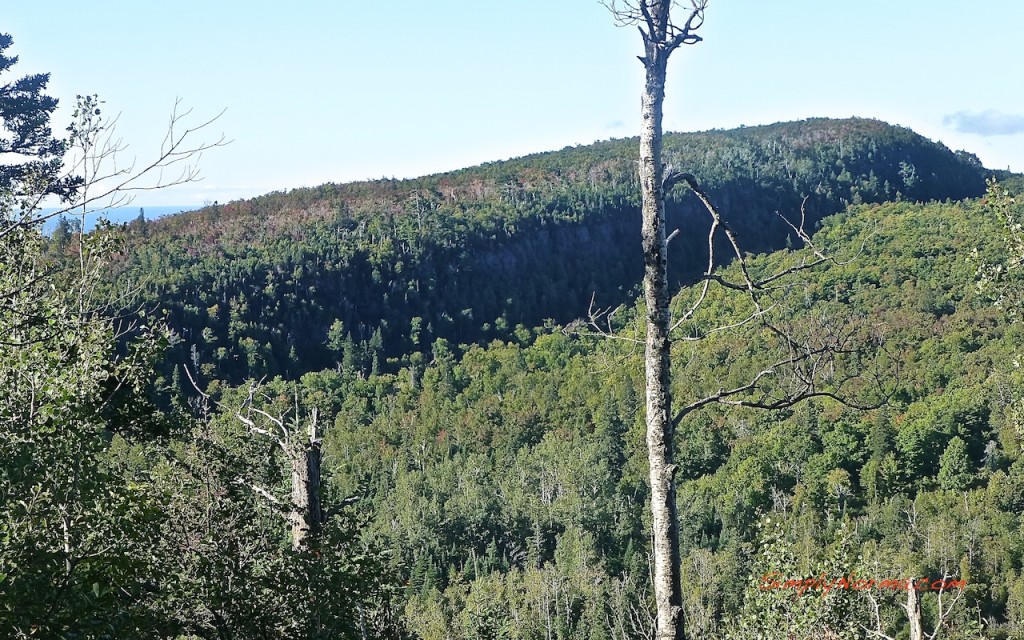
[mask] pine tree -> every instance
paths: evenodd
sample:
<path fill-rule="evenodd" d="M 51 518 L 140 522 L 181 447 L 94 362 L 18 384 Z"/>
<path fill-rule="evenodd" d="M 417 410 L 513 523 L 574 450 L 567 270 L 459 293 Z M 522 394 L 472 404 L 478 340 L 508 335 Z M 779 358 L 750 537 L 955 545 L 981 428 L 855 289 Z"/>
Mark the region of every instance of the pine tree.
<path fill-rule="evenodd" d="M 0 164 L 0 188 L 19 198 L 28 198 L 24 208 L 33 207 L 44 195 L 55 194 L 70 198 L 81 179 L 61 176 L 62 164 L 66 145 L 64 141 L 54 138 L 50 126 L 50 118 L 58 103 L 57 99 L 45 94 L 50 74 L 31 74 L 0 85 L 0 155 L 10 154 L 11 161 Z M 0 33 L 0 74 L 7 72 L 18 62 L 18 57 L 4 54 L 14 41 L 9 34 Z"/>
<path fill-rule="evenodd" d="M 338 319 L 331 324 L 327 334 L 327 347 L 335 356 L 340 358 L 343 355 L 346 335 L 344 324 L 342 320 Z"/>
<path fill-rule="evenodd" d="M 371 375 L 377 375 L 380 371 L 380 365 L 384 349 L 382 333 L 379 326 L 372 335 L 368 343 L 368 353 L 371 364 Z"/>
<path fill-rule="evenodd" d="M 342 359 L 341 364 L 343 372 L 354 373 L 359 367 L 357 349 L 350 332 L 345 334 L 341 349 Z"/>

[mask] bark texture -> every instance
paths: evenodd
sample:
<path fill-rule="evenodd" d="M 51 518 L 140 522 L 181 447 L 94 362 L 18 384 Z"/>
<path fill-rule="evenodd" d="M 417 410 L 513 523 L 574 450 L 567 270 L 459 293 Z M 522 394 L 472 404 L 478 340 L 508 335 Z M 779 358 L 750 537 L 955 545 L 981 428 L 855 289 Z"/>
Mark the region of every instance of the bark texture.
<path fill-rule="evenodd" d="M 683 624 L 679 532 L 676 501 L 674 450 L 673 446 L 674 428 L 670 390 L 670 328 L 665 194 L 666 186 L 662 156 L 662 121 L 667 65 L 671 53 L 681 45 L 697 43 L 702 39 L 694 33 L 702 24 L 707 0 L 690 0 L 691 9 L 683 22 L 673 23 L 670 15 L 674 0 L 602 0 L 621 25 L 634 24 L 638 26 L 644 43 L 644 55 L 640 57 L 645 69 L 639 156 L 639 172 L 642 200 L 642 245 L 644 264 L 644 295 L 646 307 L 645 372 L 646 402 L 646 433 L 653 528 L 653 583 L 657 612 L 655 636 L 658 640 L 681 640 L 685 637 Z"/>
<path fill-rule="evenodd" d="M 914 579 L 910 578 L 908 585 L 908 597 L 906 605 L 907 614 L 910 626 L 909 640 L 924 640 L 920 595 L 916 587 Z"/>
<path fill-rule="evenodd" d="M 321 468 L 321 448 L 315 418 L 309 428 L 309 441 L 299 441 L 298 445 L 289 455 L 291 467 L 291 510 L 289 516 L 293 549 L 298 550 L 307 545 L 309 536 L 315 537 L 319 534 L 323 518 L 320 490 Z"/>
<path fill-rule="evenodd" d="M 667 249 L 662 157 L 662 117 L 668 52 L 661 46 L 667 29 L 668 7 L 653 6 L 651 14 L 656 17 L 665 16 L 660 26 L 656 19 L 645 41 L 645 87 L 642 99 L 642 126 L 640 138 L 639 171 L 642 194 L 642 245 L 644 260 L 644 292 L 646 309 L 645 373 L 646 381 L 646 441 L 648 450 L 653 526 L 654 589 L 657 608 L 656 637 L 660 640 L 684 639 L 680 572 L 679 531 L 677 516 L 670 386 L 669 297 L 667 271 Z"/>

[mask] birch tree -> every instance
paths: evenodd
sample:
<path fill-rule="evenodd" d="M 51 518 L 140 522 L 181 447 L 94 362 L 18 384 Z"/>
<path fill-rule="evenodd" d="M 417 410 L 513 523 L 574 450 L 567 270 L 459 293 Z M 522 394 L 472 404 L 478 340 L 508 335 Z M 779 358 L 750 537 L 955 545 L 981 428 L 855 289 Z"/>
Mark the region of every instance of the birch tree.
<path fill-rule="evenodd" d="M 647 441 L 653 524 L 654 589 L 657 606 L 656 637 L 660 639 L 683 638 L 679 538 L 674 475 L 670 385 L 669 294 L 667 271 L 667 243 L 662 156 L 662 125 L 667 63 L 672 53 L 682 45 L 700 42 L 697 31 L 703 23 L 706 0 L 693 0 L 688 16 L 681 26 L 671 20 L 672 0 L 638 0 L 618 4 L 613 1 L 607 5 L 621 24 L 637 24 L 643 41 L 644 55 L 639 58 L 645 68 L 639 159 L 639 172 L 642 197 L 642 244 L 644 260 L 644 299 L 646 307 L 645 372 Z"/>
<path fill-rule="evenodd" d="M 700 43 L 708 0 L 691 0 L 686 4 L 672 0 L 608 0 L 603 2 L 620 26 L 637 26 L 642 39 L 645 80 L 641 103 L 642 122 L 639 149 L 644 275 L 645 330 L 644 347 L 646 402 L 646 428 L 653 535 L 653 587 L 657 610 L 655 637 L 661 640 L 684 638 L 679 533 L 675 486 L 674 433 L 678 424 L 691 413 L 713 403 L 781 410 L 810 397 L 830 397 L 853 406 L 858 404 L 843 397 L 842 387 L 857 376 L 836 361 L 843 356 L 858 353 L 860 336 L 854 325 L 837 318 L 822 317 L 812 327 L 799 329 L 771 317 L 791 288 L 790 275 L 834 261 L 815 246 L 802 221 L 794 225 L 784 218 L 804 247 L 803 257 L 774 272 L 764 273 L 748 268 L 747 259 L 729 225 L 695 175 L 666 167 L 662 157 L 662 126 L 667 67 L 670 56 L 680 47 Z M 765 362 L 741 384 L 724 385 L 675 408 L 671 396 L 671 347 L 674 336 L 681 340 L 701 340 L 717 333 L 747 325 L 756 325 L 773 345 L 765 351 Z M 671 294 L 668 284 L 668 244 L 679 230 L 667 234 L 666 195 L 676 185 L 687 185 L 710 216 L 707 266 L 684 310 L 674 318 L 670 313 Z M 712 285 L 744 298 L 746 311 L 741 319 L 724 321 L 709 329 L 694 322 L 707 301 Z M 738 267 L 739 278 L 729 280 L 716 272 L 715 246 L 725 246 Z M 605 334 L 611 331 L 610 312 L 591 309 L 590 324 Z"/>

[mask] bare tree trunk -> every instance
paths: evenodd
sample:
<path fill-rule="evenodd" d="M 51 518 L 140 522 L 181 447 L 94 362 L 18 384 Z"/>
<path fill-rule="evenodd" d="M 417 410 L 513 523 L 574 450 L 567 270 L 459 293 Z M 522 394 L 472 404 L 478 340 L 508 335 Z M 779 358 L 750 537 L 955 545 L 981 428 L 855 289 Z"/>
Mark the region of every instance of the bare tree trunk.
<path fill-rule="evenodd" d="M 657 46 L 649 46 L 645 62 L 646 82 L 642 102 L 642 122 L 639 169 L 642 194 L 642 243 L 644 259 L 644 290 L 646 309 L 645 371 L 646 375 L 646 423 L 653 526 L 654 576 L 657 609 L 657 638 L 666 640 L 684 637 L 681 615 L 682 606 L 680 572 L 679 533 L 677 518 L 670 387 L 669 297 L 667 275 L 667 248 L 662 159 L 662 116 L 667 56 Z"/>
<path fill-rule="evenodd" d="M 910 625 L 910 629 L 909 640 L 923 640 L 924 638 L 920 597 L 913 578 L 908 580 L 908 595 L 906 607 L 907 614 Z"/>
<path fill-rule="evenodd" d="M 644 260 L 644 292 L 646 309 L 645 373 L 646 381 L 646 428 L 653 523 L 654 590 L 657 610 L 656 637 L 660 640 L 682 640 L 684 636 L 678 523 L 677 519 L 673 441 L 674 426 L 670 392 L 670 328 L 665 205 L 665 184 L 662 160 L 662 121 L 667 63 L 672 52 L 682 44 L 696 44 L 702 39 L 694 33 L 703 24 L 703 13 L 708 0 L 690 0 L 691 8 L 684 23 L 673 23 L 671 19 L 672 0 L 601 0 L 621 25 L 638 25 L 644 44 L 645 87 L 642 97 L 642 127 L 640 137 L 639 170 L 642 200 L 642 245 Z"/>
<path fill-rule="evenodd" d="M 674 447 L 674 428 L 688 414 L 712 403 L 780 410 L 817 395 L 831 397 L 853 407 L 833 391 L 820 391 L 817 386 L 824 378 L 822 372 L 834 372 L 834 357 L 840 353 L 851 353 L 849 343 L 853 336 L 838 330 L 834 339 L 805 341 L 794 356 L 792 346 L 798 343 L 785 328 L 772 327 L 761 304 L 760 295 L 765 286 L 789 275 L 830 261 L 817 249 L 801 225 L 792 227 L 815 257 L 760 280 L 752 279 L 734 234 L 692 174 L 675 170 L 666 176 L 662 158 L 662 125 L 667 65 L 671 53 L 683 45 L 693 45 L 703 40 L 696 32 L 702 27 L 708 0 L 689 0 L 689 10 L 672 20 L 672 8 L 682 9 L 683 0 L 601 0 L 621 26 L 637 26 L 643 39 L 644 53 L 640 58 L 645 70 L 639 156 L 639 172 L 642 200 L 642 246 L 644 259 L 646 426 L 653 523 L 653 583 L 657 612 L 655 636 L 658 640 L 684 640 L 679 529 L 676 502 Z M 711 282 L 749 296 L 755 310 L 738 324 L 763 323 L 785 345 L 780 358 L 751 377 L 746 384 L 725 388 L 672 411 L 670 388 L 670 328 L 667 247 L 665 193 L 678 182 L 686 182 L 711 215 L 708 243 L 710 253 L 703 288 L 689 310 L 685 310 L 676 324 L 691 320 L 704 303 Z M 719 230 L 725 235 L 741 268 L 743 280 L 734 284 L 714 275 L 714 240 Z M 783 395 L 766 400 L 760 386 L 782 369 L 792 369 L 801 384 L 786 389 Z M 593 325 L 602 312 L 590 316 Z"/>
<path fill-rule="evenodd" d="M 299 440 L 296 449 L 290 452 L 288 457 L 291 465 L 291 511 L 289 516 L 293 549 L 299 550 L 308 544 L 307 537 L 311 535 L 315 537 L 319 533 L 323 519 L 320 491 L 321 467 L 321 449 L 317 431 L 315 412 L 310 426 L 308 441 Z"/>

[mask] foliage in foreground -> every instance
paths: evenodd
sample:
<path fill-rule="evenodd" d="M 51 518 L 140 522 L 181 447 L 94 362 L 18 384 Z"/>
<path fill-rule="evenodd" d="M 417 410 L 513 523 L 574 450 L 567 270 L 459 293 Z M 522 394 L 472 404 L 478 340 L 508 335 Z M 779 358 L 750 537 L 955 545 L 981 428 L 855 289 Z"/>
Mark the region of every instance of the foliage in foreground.
<path fill-rule="evenodd" d="M 73 269 L 49 259 L 38 225 L 23 225 L 0 237 L 0 389 L 0 459 L 4 460 L 0 481 L 3 509 L 0 513 L 0 631 L 6 637 L 130 638 L 179 637 L 358 637 L 361 609 L 364 628 L 374 622 L 372 596 L 383 582 L 378 556 L 360 540 L 358 519 L 349 512 L 330 522 L 312 548 L 294 553 L 287 544 L 284 518 L 243 482 L 255 474 L 280 486 L 282 461 L 266 455 L 245 455 L 263 445 L 234 432 L 231 415 L 218 422 L 159 413 L 150 399 L 154 366 L 162 341 L 157 326 L 121 326 L 98 312 L 91 288 L 117 240 L 110 230 L 90 234 L 77 245 L 83 269 Z"/>

